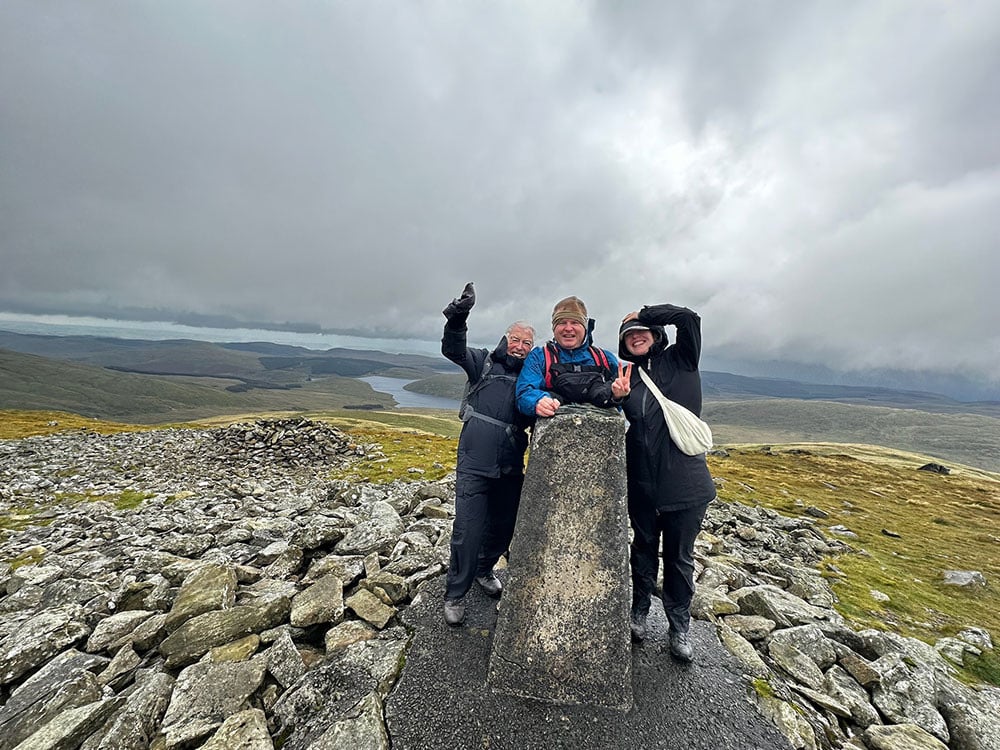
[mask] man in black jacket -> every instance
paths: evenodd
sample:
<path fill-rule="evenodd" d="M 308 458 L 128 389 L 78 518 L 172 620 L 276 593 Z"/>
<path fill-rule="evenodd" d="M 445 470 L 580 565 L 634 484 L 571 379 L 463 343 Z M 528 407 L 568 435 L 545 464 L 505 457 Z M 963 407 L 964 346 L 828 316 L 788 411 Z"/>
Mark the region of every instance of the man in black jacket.
<path fill-rule="evenodd" d="M 445 594 L 444 616 L 448 625 L 459 626 L 465 617 L 464 597 L 474 580 L 493 598 L 501 596 L 502 584 L 492 571 L 500 556 L 507 551 L 513 534 L 523 480 L 524 454 L 528 444 L 527 429 L 532 419 L 517 412 L 514 387 L 525 357 L 533 347 L 534 329 L 522 321 L 512 323 L 493 351 L 467 347 L 467 318 L 476 298 L 471 281 L 459 296 L 442 311 L 447 318 L 442 339 L 442 354 L 465 371 L 468 382 L 461 415 L 463 423 L 457 452 L 456 511 L 452 532 L 450 561 Z"/>

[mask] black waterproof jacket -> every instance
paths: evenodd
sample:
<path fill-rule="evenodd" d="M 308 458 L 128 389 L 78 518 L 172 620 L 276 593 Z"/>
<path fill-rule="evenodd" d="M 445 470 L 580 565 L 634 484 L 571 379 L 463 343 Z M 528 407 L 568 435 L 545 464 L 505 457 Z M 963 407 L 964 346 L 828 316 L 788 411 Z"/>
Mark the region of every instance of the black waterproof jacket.
<path fill-rule="evenodd" d="M 506 337 L 502 338 L 494 350 L 466 347 L 467 328 L 463 322 L 460 328 L 446 323 L 442 340 L 442 354 L 465 371 L 471 391 L 462 429 L 457 452 L 457 471 L 493 478 L 511 474 L 523 474 L 524 456 L 528 444 L 527 429 L 533 420 L 517 411 L 515 399 L 515 383 L 524 361 L 508 355 Z M 488 356 L 493 360 L 484 383 L 480 384 Z"/>
<path fill-rule="evenodd" d="M 629 505 L 651 505 L 658 511 L 671 511 L 694 507 L 710 502 L 717 495 L 704 455 L 688 456 L 679 450 L 670 437 L 660 406 L 641 378 L 637 368 L 643 367 L 664 395 L 700 416 L 702 405 L 701 377 L 698 369 L 701 347 L 700 317 L 688 308 L 667 304 L 643 307 L 637 316 L 640 322 L 650 327 L 655 340 L 648 356 L 636 359 L 628 353 L 624 341 L 620 342 L 619 357 L 635 364 L 630 381 L 631 392 L 622 405 L 629 426 L 626 437 L 626 447 Z M 677 342 L 669 345 L 664 325 L 676 325 Z"/>

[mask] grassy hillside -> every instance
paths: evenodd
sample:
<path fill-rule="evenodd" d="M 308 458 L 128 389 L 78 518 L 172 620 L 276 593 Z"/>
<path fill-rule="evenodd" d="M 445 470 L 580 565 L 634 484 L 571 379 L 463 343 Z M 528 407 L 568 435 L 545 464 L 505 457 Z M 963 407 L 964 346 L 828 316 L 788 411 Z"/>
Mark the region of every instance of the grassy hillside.
<path fill-rule="evenodd" d="M 100 368 L 0 350 L 0 409 L 43 410 L 59 410 L 82 415 L 147 423 L 191 420 L 213 415 L 256 412 L 297 411 L 312 409 L 341 409 L 346 405 L 373 404 L 389 407 L 395 403 L 391 397 L 376 392 L 364 382 L 348 378 L 333 377 L 308 383 L 292 390 L 254 390 L 244 393 L 230 393 L 224 387 L 235 382 L 223 379 L 169 378 L 111 371 Z"/>
<path fill-rule="evenodd" d="M 922 409 L 867 405 L 863 403 L 841 403 L 807 399 L 749 397 L 749 382 L 761 379 L 737 378 L 743 393 L 738 399 L 721 401 L 707 394 L 703 415 L 711 426 L 718 442 L 790 443 L 824 441 L 880 445 L 889 448 L 926 454 L 940 461 L 962 463 L 1000 472 L 1000 419 L 982 414 L 957 412 L 957 402 L 930 394 Z M 417 392 L 460 400 L 465 380 L 463 375 L 438 374 L 410 384 L 405 388 Z M 888 390 L 832 387 L 839 394 L 855 391 L 856 395 L 879 391 L 888 400 Z M 824 392 L 823 387 L 803 386 L 812 394 Z M 717 395 L 729 392 L 717 387 L 713 392 Z M 977 405 L 981 409 L 987 409 L 988 405 Z"/>
<path fill-rule="evenodd" d="M 357 377 L 376 374 L 394 377 L 419 378 L 429 375 L 435 366 L 442 366 L 440 360 L 418 355 L 400 355 L 375 352 L 334 349 L 325 352 L 268 343 L 224 344 L 190 340 L 153 341 L 82 336 L 61 337 L 17 334 L 0 330 L 0 349 L 130 372 L 157 375 L 219 377 L 231 378 L 242 382 L 242 390 L 303 385 L 315 379 L 332 376 Z"/>
<path fill-rule="evenodd" d="M 150 342 L 76 337 L 17 336 L 0 332 L 0 341 L 13 337 L 22 345 L 67 354 L 77 359 L 121 368 L 175 374 L 168 378 L 137 377 L 83 365 L 0 350 L 0 408 L 53 409 L 146 423 L 198 419 L 216 414 L 257 412 L 337 410 L 349 405 L 392 406 L 394 400 L 345 375 L 358 376 L 374 371 L 391 376 L 420 377 L 431 358 L 334 349 L 326 354 L 268 344 L 220 345 L 189 341 Z M 933 394 L 904 393 L 887 390 L 804 385 L 781 381 L 706 373 L 706 417 L 720 442 L 767 442 L 830 441 L 871 444 L 927 454 L 942 462 L 958 462 L 1000 472 L 1000 418 L 989 416 L 997 405 L 965 405 L 979 413 L 960 413 L 961 404 Z M 415 392 L 460 399 L 465 380 L 463 375 L 436 373 L 406 386 Z M 802 399 L 759 398 L 761 392 L 800 385 Z M 871 406 L 872 400 L 920 404 L 920 409 Z M 851 403 L 821 401 L 818 395 L 859 398 Z"/>
<path fill-rule="evenodd" d="M 467 379 L 464 373 L 450 374 L 441 373 L 426 377 L 406 385 L 405 389 L 417 393 L 451 399 L 458 401 L 462 399 L 464 389 Z"/>
<path fill-rule="evenodd" d="M 757 399 L 734 402 L 706 402 L 703 415 L 710 424 L 718 442 L 828 442 L 872 444 L 929 455 L 940 461 L 966 464 L 1000 472 L 1000 419 L 971 414 L 942 414 L 917 410 L 786 399 Z"/>
<path fill-rule="evenodd" d="M 994 527 L 1000 512 L 1000 476 L 959 466 L 948 477 L 917 470 L 929 457 L 895 452 L 869 446 L 811 445 L 763 447 L 749 445 L 729 448 L 727 457 L 710 457 L 710 469 L 721 485 L 719 498 L 764 506 L 795 517 L 811 506 L 830 515 L 816 522 L 821 529 L 842 525 L 858 537 L 846 539 L 855 552 L 826 560 L 822 566 L 839 599 L 838 610 L 857 625 L 891 630 L 932 642 L 943 635 L 953 635 L 966 626 L 980 626 L 1000 636 L 1000 539 Z M 966 589 L 943 584 L 944 570 L 981 571 L 988 582 L 985 588 Z M 991 656 L 979 663 L 978 678 L 1000 683 L 1000 657 Z M 878 601 L 872 590 L 888 595 L 889 602 Z"/>

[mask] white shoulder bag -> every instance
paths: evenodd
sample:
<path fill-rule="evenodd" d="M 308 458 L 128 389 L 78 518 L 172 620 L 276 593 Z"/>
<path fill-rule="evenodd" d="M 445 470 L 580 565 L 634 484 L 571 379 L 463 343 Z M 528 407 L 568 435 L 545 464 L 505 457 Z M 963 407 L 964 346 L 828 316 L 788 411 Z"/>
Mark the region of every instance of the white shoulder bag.
<path fill-rule="evenodd" d="M 713 445 L 712 433 L 707 423 L 685 407 L 665 397 L 644 369 L 637 365 L 641 378 L 660 405 L 670 435 L 675 444 L 684 454 L 692 456 L 704 453 L 711 449 Z"/>

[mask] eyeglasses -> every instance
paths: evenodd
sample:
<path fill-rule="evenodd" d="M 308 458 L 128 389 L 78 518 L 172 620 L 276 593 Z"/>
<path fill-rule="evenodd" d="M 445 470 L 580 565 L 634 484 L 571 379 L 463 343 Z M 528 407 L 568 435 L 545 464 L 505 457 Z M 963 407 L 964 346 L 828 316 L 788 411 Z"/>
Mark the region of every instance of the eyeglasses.
<path fill-rule="evenodd" d="M 508 344 L 512 344 L 515 345 L 519 344 L 523 344 L 529 347 L 533 346 L 533 340 L 529 338 L 525 339 L 510 335 L 508 337 Z"/>

